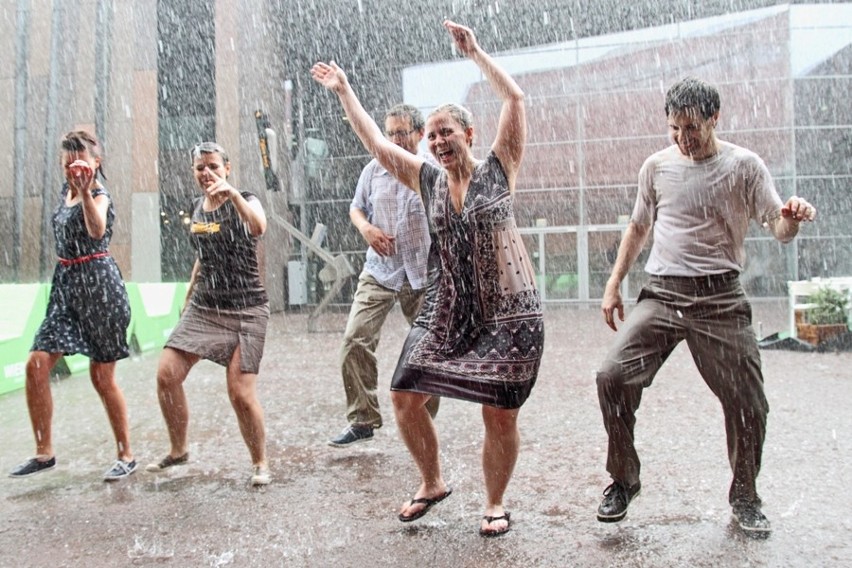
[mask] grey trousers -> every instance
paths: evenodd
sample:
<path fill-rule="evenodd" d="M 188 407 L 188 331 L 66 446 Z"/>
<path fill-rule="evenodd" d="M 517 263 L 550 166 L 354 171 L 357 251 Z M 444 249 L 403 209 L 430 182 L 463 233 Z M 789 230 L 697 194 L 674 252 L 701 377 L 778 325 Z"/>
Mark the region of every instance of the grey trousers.
<path fill-rule="evenodd" d="M 381 330 L 392 307 L 398 301 L 408 324 L 412 324 L 419 312 L 424 296 L 425 290 L 413 290 L 406 281 L 399 293 L 381 285 L 366 271 L 361 273 L 350 311 L 341 351 L 342 377 L 347 400 L 347 418 L 350 424 L 367 425 L 377 428 L 382 427 L 382 418 L 376 393 L 378 374 L 375 352 L 381 336 Z M 440 399 L 433 397 L 426 405 L 432 417 L 436 415 Z"/>
<path fill-rule="evenodd" d="M 729 494 L 729 503 L 745 502 L 760 503 L 756 488 L 756 478 L 759 472 L 769 406 L 764 395 L 760 358 L 756 338 L 751 325 L 751 307 L 741 287 L 736 272 L 728 274 L 698 278 L 670 277 L 653 277 L 640 293 L 639 301 L 620 330 L 597 376 L 598 397 L 608 438 L 607 470 L 614 480 L 629 486 L 639 482 L 640 463 L 634 444 L 634 427 L 643 389 L 650 386 L 657 372 L 679 342 L 685 339 L 701 376 L 722 405 L 726 430 L 728 457 L 734 475 Z"/>

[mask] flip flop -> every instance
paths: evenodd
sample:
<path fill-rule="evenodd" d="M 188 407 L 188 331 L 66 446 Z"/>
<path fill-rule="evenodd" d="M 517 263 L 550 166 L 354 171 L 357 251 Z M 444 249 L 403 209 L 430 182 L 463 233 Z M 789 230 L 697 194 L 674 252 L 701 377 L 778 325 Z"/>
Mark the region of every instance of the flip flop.
<path fill-rule="evenodd" d="M 434 498 L 419 498 L 410 500 L 409 505 L 419 504 L 423 504 L 426 506 L 410 516 L 404 516 L 401 512 L 398 516 L 398 519 L 402 522 L 411 522 L 422 517 L 436 504 L 440 502 L 453 493 L 451 488 L 448 487 L 446 491 L 441 495 Z"/>
<path fill-rule="evenodd" d="M 146 465 L 146 471 L 156 473 L 173 466 L 185 464 L 188 460 L 188 453 L 187 453 L 175 458 L 168 455 L 158 463 L 154 463 Z"/>
<path fill-rule="evenodd" d="M 485 520 L 488 525 L 495 521 L 502 520 L 506 520 L 507 524 L 505 528 L 493 531 L 480 528 L 479 534 L 484 537 L 497 537 L 509 532 L 511 526 L 510 513 L 506 511 L 503 515 L 497 516 L 483 516 L 482 519 Z"/>

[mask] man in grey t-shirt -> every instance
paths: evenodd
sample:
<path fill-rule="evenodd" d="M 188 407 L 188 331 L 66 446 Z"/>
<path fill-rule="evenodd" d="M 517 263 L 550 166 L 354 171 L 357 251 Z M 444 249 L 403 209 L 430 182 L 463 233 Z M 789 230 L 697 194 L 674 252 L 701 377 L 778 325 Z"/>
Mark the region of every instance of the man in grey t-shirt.
<path fill-rule="evenodd" d="M 672 85 L 666 96 L 665 108 L 673 144 L 649 157 L 641 168 L 636 203 L 604 293 L 602 309 L 606 323 L 616 331 L 615 314 L 624 322 L 620 284 L 640 253 L 652 229 L 655 237 L 645 269 L 651 276 L 626 324 L 621 328 L 596 377 L 600 405 L 608 438 L 607 470 L 613 481 L 606 489 L 597 514 L 599 522 L 617 522 L 625 517 L 629 503 L 640 491 L 640 463 L 634 444 L 635 415 L 643 392 L 677 344 L 685 339 L 701 376 L 721 402 L 725 419 L 729 460 L 734 474 L 728 497 L 739 526 L 750 535 L 767 535 L 771 525 L 763 514 L 756 488 L 768 411 L 756 337 L 751 326 L 751 310 L 738 278 L 744 263 L 744 241 L 750 219 L 768 228 L 775 238 L 785 243 L 796 237 L 800 222 L 814 220 L 815 208 L 797 196 L 782 204 L 764 162 L 754 152 L 716 138 L 715 127 L 719 117 L 720 97 L 716 88 L 692 77 Z"/>
<path fill-rule="evenodd" d="M 427 285 L 427 266 L 431 242 L 425 209 L 420 195 L 398 181 L 376 161 L 372 159 L 362 171 L 350 209 L 350 219 L 369 245 L 364 266 L 353 300 L 345 332 L 341 354 L 342 375 L 347 401 L 348 426 L 328 443 L 334 447 L 343 447 L 373 439 L 373 430 L 383 425 L 376 392 L 378 373 L 375 354 L 383 325 L 390 310 L 397 301 L 410 325 L 419 312 Z M 397 145 L 414 154 L 418 154 L 418 146 L 424 134 L 424 120 L 419 110 L 412 106 L 401 104 L 389 109 L 385 116 L 385 135 Z M 437 411 L 439 398 L 434 398 L 426 405 L 433 417 Z"/>

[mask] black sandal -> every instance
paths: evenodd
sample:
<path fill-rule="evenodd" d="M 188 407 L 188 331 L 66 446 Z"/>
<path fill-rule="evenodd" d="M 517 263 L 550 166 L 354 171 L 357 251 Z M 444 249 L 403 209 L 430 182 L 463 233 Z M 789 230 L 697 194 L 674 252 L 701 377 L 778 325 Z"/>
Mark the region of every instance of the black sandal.
<path fill-rule="evenodd" d="M 497 530 L 486 530 L 480 527 L 479 534 L 484 537 L 495 537 L 503 535 L 509 531 L 511 526 L 510 512 L 506 512 L 502 515 L 498 516 L 483 516 L 482 519 L 489 525 L 493 522 L 500 520 L 506 520 L 507 524 L 505 528 Z"/>
<path fill-rule="evenodd" d="M 409 505 L 419 504 L 423 504 L 426 506 L 410 516 L 404 516 L 401 512 L 398 516 L 398 519 L 402 522 L 411 522 L 422 517 L 436 504 L 440 502 L 453 493 L 451 488 L 448 487 L 446 491 L 441 495 L 434 498 L 419 498 L 410 500 Z"/>

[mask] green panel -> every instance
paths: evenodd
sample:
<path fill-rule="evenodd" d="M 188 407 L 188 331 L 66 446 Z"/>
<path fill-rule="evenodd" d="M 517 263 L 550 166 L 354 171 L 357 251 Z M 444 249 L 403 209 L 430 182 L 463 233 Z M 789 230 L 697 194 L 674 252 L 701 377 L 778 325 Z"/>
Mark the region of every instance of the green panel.
<path fill-rule="evenodd" d="M 0 372 L 0 395 L 9 392 L 23 388 L 25 380 L 25 367 L 34 336 L 45 315 L 49 290 L 48 284 L 0 284 Z"/>
<path fill-rule="evenodd" d="M 18 390 L 25 387 L 25 368 L 33 338 L 45 315 L 49 294 L 49 284 L 0 284 L 0 394 Z M 162 347 L 178 320 L 184 303 L 188 284 L 184 282 L 171 283 L 126 283 L 131 309 L 131 321 L 128 327 L 128 342 L 135 341 L 140 351 L 147 351 Z M 89 358 L 83 355 L 77 354 L 60 358 L 56 368 L 66 369 L 71 375 L 87 371 L 90 364 Z"/>
<path fill-rule="evenodd" d="M 186 291 L 186 283 L 128 283 L 127 287 L 132 313 L 132 336 L 139 351 L 145 352 L 163 347 L 169 335 L 179 319 L 181 309 L 184 302 Z"/>
<path fill-rule="evenodd" d="M 62 360 L 67 368 L 68 372 L 72 375 L 87 371 L 90 365 L 90 361 L 87 356 L 79 354 L 67 355 L 62 358 Z"/>

